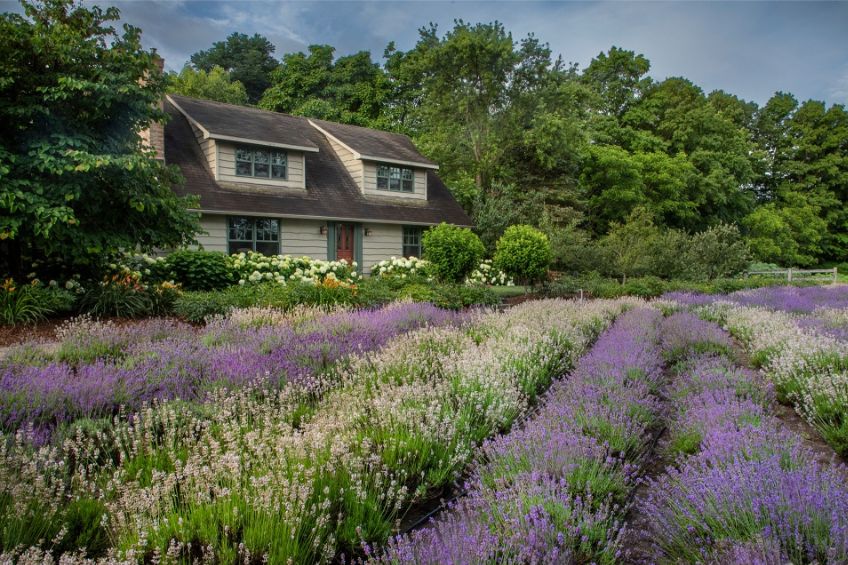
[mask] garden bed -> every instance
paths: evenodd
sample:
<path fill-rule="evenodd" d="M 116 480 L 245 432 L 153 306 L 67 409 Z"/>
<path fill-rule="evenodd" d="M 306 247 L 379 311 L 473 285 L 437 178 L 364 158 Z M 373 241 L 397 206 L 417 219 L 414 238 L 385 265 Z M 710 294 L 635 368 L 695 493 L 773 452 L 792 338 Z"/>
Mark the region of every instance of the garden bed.
<path fill-rule="evenodd" d="M 384 309 L 328 313 L 316 308 L 236 310 L 201 327 L 155 320 L 121 326 L 90 322 L 64 329 L 61 345 L 51 353 L 18 346 L 0 364 L 0 415 L 5 436 L 0 456 L 0 541 L 5 558 L 45 559 L 45 552 L 73 563 L 72 553 L 85 546 L 90 556 L 171 562 L 210 555 L 223 562 L 369 560 L 436 564 L 447 560 L 497 562 L 691 562 L 694 550 L 707 559 L 733 561 L 733 556 L 839 562 L 848 550 L 840 504 L 848 505 L 845 469 L 834 463 L 830 449 L 802 435 L 811 428 L 776 405 L 769 363 L 762 374 L 740 368 L 739 345 L 715 323 L 697 318 L 677 302 L 585 301 L 528 301 L 503 311 L 448 312 L 425 304 L 403 303 Z M 681 521 L 672 509 L 687 492 L 686 474 L 738 482 L 714 485 L 727 508 L 765 507 L 746 530 L 716 517 L 709 523 Z M 785 501 L 805 510 L 784 515 L 747 476 L 755 468 L 784 486 Z M 821 522 L 822 528 L 801 530 L 802 546 L 793 547 L 774 519 Z M 694 305 L 700 315 L 744 322 L 733 307 Z M 430 523 L 395 538 L 454 495 L 460 495 Z M 736 334 L 755 361 L 758 353 L 738 322 Z M 833 328 L 804 322 L 799 332 L 818 332 Z M 679 534 L 678 527 L 696 529 L 695 538 Z M 642 527 L 652 532 L 648 539 L 634 534 Z M 774 467 L 773 455 L 790 465 Z M 806 499 L 819 492 L 822 504 Z"/>

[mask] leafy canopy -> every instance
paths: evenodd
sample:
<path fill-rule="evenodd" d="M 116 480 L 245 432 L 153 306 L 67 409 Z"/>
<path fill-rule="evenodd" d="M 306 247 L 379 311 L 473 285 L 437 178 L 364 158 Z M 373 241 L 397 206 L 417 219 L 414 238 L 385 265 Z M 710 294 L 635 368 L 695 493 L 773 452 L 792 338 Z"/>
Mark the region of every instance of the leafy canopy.
<path fill-rule="evenodd" d="M 266 89 L 270 86 L 270 73 L 279 65 L 272 55 L 275 50 L 274 45 L 266 38 L 258 33 L 251 36 L 241 33 L 233 33 L 223 41 L 215 42 L 211 48 L 194 53 L 191 57 L 191 63 L 196 69 L 209 72 L 215 67 L 220 67 L 229 73 L 232 80 L 242 83 L 246 89 L 250 103 L 257 103 Z"/>
<path fill-rule="evenodd" d="M 186 210 L 195 200 L 177 197 L 171 187 L 181 179 L 175 169 L 164 166 L 143 143 L 140 134 L 153 121 L 163 121 L 164 113 L 157 109 L 165 85 L 153 52 L 142 49 L 139 30 L 126 24 L 120 34 L 111 24 L 119 19 L 118 9 L 80 6 L 68 0 L 50 0 L 38 3 L 23 2 L 25 14 L 0 14 L 0 157 L 0 236 L 8 271 L 20 272 L 23 258 L 55 260 L 77 266 L 92 265 L 117 248 L 150 248 L 175 246 L 190 242 L 198 228 L 197 217 Z"/>
<path fill-rule="evenodd" d="M 239 105 L 248 105 L 247 91 L 242 83 L 232 80 L 228 72 L 221 67 L 215 66 L 209 71 L 195 69 L 187 64 L 179 74 L 169 74 L 167 90 L 171 93 L 192 97 Z"/>

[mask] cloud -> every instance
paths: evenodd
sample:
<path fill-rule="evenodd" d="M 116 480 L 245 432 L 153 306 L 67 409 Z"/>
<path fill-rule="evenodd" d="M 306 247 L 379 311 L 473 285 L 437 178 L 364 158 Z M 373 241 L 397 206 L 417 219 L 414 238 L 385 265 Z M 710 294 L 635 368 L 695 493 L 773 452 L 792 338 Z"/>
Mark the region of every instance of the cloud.
<path fill-rule="evenodd" d="M 848 2 L 494 2 L 466 1 L 448 2 L 400 1 L 326 2 L 190 1 L 116 0 L 124 20 L 142 28 L 144 45 L 158 48 L 170 69 L 179 69 L 192 53 L 210 46 L 235 31 L 266 35 L 276 46 L 276 56 L 305 49 L 309 44 L 326 43 L 335 46 L 339 55 L 368 49 L 378 61 L 388 41 L 395 41 L 399 49 L 410 49 L 418 39 L 417 29 L 434 21 L 442 32 L 452 27 L 454 18 L 474 22 L 500 20 L 517 40 L 532 32 L 566 60 L 585 66 L 595 55 L 615 45 L 642 53 L 651 61 L 653 77 L 685 76 L 708 92 L 718 88 L 763 104 L 776 90 L 791 91 L 800 99 L 814 98 L 833 103 L 846 102 L 848 66 Z M 0 0 L 0 9 L 19 9 L 17 5 Z"/>

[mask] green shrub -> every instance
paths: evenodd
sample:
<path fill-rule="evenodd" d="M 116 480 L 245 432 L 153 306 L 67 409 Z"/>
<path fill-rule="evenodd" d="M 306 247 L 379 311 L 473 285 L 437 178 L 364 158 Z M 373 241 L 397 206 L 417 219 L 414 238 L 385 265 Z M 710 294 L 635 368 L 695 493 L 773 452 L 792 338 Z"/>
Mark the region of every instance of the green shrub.
<path fill-rule="evenodd" d="M 544 233 L 528 225 L 515 225 L 509 227 L 498 241 L 494 258 L 494 266 L 515 279 L 520 283 L 531 284 L 545 280 L 552 256 L 549 239 Z"/>
<path fill-rule="evenodd" d="M 462 282 L 479 264 L 485 252 L 484 247 L 478 236 L 469 229 L 443 223 L 424 232 L 422 242 L 424 249 L 424 258 L 431 263 L 434 273 L 440 280 L 448 282 Z"/>
<path fill-rule="evenodd" d="M 442 284 L 432 287 L 432 299 L 425 300 L 431 302 L 442 308 L 457 310 L 474 306 L 478 306 L 493 305 L 498 303 L 498 299 L 494 292 L 489 288 L 477 286 L 468 286 L 461 284 Z"/>
<path fill-rule="evenodd" d="M 743 239 L 738 227 L 734 225 L 721 223 L 706 230 L 691 236 L 691 253 L 697 268 L 701 271 L 701 275 L 708 280 L 725 277 L 732 277 L 744 271 L 748 265 L 751 255 L 747 242 Z"/>
<path fill-rule="evenodd" d="M 199 290 L 216 290 L 225 288 L 232 285 L 234 281 L 228 263 L 226 255 L 220 252 L 212 252 L 186 249 L 176 251 L 167 256 L 166 261 L 168 267 L 173 274 L 175 282 L 179 283 L 184 289 L 192 291 Z"/>
<path fill-rule="evenodd" d="M 111 316 L 133 318 L 150 314 L 153 307 L 152 301 L 146 290 L 135 280 L 130 277 L 123 277 L 113 276 L 105 281 L 91 286 L 82 296 L 79 302 L 79 308 L 81 312 L 90 314 L 96 317 L 107 317 Z"/>
<path fill-rule="evenodd" d="M 255 305 L 259 286 L 234 286 L 218 291 L 186 291 L 176 298 L 173 305 L 173 311 L 174 315 L 192 323 L 201 323 L 209 316 L 227 314 L 232 308 L 241 307 L 249 307 Z"/>
<path fill-rule="evenodd" d="M 628 280 L 623 286 L 624 295 L 631 296 L 635 296 L 645 298 L 651 298 L 659 296 L 666 292 L 666 285 L 659 277 L 647 276 Z"/>
<path fill-rule="evenodd" d="M 47 315 L 68 314 L 75 310 L 77 299 L 75 293 L 63 288 L 47 286 L 43 286 L 34 288 L 34 293 L 39 303 L 43 305 L 48 311 Z"/>
<path fill-rule="evenodd" d="M 7 279 L 0 288 L 0 323 L 7 325 L 28 324 L 44 319 L 55 311 L 55 304 L 51 304 L 51 300 L 45 300 L 45 290 L 33 285 L 18 285 L 11 279 Z"/>

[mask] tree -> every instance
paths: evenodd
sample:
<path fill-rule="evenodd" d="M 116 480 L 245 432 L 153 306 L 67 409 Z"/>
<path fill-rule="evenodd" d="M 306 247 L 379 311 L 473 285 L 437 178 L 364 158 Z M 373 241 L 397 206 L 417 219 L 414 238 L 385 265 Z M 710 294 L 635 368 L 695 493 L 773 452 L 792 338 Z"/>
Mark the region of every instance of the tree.
<path fill-rule="evenodd" d="M 747 242 L 743 240 L 739 229 L 736 225 L 724 224 L 719 224 L 692 236 L 691 247 L 691 253 L 693 261 L 701 271 L 703 276 L 709 280 L 717 278 L 734 276 L 744 271 L 748 266 L 750 259 L 750 253 Z"/>
<path fill-rule="evenodd" d="M 521 96 L 542 87 L 549 72 L 555 66 L 550 57 L 550 49 L 531 35 L 517 43 L 499 22 L 471 25 L 460 20 L 441 38 L 435 25 L 419 30 L 419 40 L 413 50 L 403 55 L 389 52 L 392 77 L 418 76 L 418 84 L 407 91 L 407 108 L 410 99 L 417 100 L 417 105 L 411 106 L 418 117 L 410 121 L 423 125 L 416 137 L 426 152 L 439 162 L 449 181 L 454 175 L 463 174 L 473 177 L 478 191 L 484 193 L 491 187 L 503 160 L 520 140 L 512 127 L 502 128 L 501 124 L 510 124 L 510 111 Z"/>
<path fill-rule="evenodd" d="M 186 210 L 197 201 L 176 196 L 171 187 L 180 179 L 176 170 L 162 165 L 143 145 L 139 133 L 152 122 L 166 117 L 157 107 L 163 93 L 164 79 L 156 66 L 155 53 L 142 49 L 139 30 L 128 25 L 120 35 L 109 24 L 119 19 L 118 9 L 76 6 L 71 0 L 49 0 L 43 3 L 23 3 L 25 15 L 0 14 L 0 170 L 0 237 L 8 270 L 20 276 L 23 259 L 61 261 L 72 267 L 93 267 L 108 253 L 118 249 L 168 247 L 189 243 L 199 228 L 197 217 Z"/>
<path fill-rule="evenodd" d="M 274 45 L 264 36 L 257 34 L 251 36 L 241 33 L 233 33 L 223 41 L 215 42 L 210 49 L 194 53 L 191 57 L 191 64 L 199 70 L 209 72 L 216 66 L 221 67 L 228 72 L 232 80 L 242 83 L 246 89 L 250 103 L 257 103 L 270 84 L 270 73 L 279 65 L 272 55 L 275 50 Z"/>
<path fill-rule="evenodd" d="M 221 67 L 215 65 L 209 72 L 202 70 L 196 70 L 187 64 L 179 74 L 168 74 L 168 91 L 177 94 L 232 104 L 247 105 L 248 101 L 247 93 L 243 84 L 237 81 L 232 81 L 228 73 Z"/>
<path fill-rule="evenodd" d="M 649 270 L 651 265 L 651 250 L 659 234 L 659 230 L 654 224 L 650 214 L 647 210 L 641 207 L 636 207 L 630 215 L 626 223 L 613 223 L 608 234 L 600 240 L 600 246 L 607 258 L 613 271 L 622 278 L 622 284 L 626 283 L 628 276 L 643 274 Z"/>
<path fill-rule="evenodd" d="M 760 206 L 745 218 L 743 224 L 748 229 L 748 237 L 752 253 L 758 260 L 790 266 L 809 266 L 814 264 L 821 251 L 821 242 L 827 230 L 827 222 L 820 217 L 820 210 L 800 193 L 791 192 L 779 201 L 767 203 Z"/>
<path fill-rule="evenodd" d="M 651 78 L 646 76 L 650 68 L 650 62 L 643 55 L 614 46 L 606 53 L 601 53 L 593 59 L 583 73 L 581 79 L 597 93 L 595 104 L 602 114 L 615 117 L 620 116 L 630 107 L 641 98 L 643 93 L 651 85 Z"/>
<path fill-rule="evenodd" d="M 334 48 L 328 45 L 310 45 L 308 55 L 302 52 L 285 54 L 281 65 L 272 73 L 271 84 L 262 97 L 260 106 L 271 110 L 365 126 L 381 126 L 390 129 L 392 125 L 381 119 L 390 89 L 386 75 L 379 65 L 373 62 L 369 51 L 363 51 L 334 60 Z"/>

